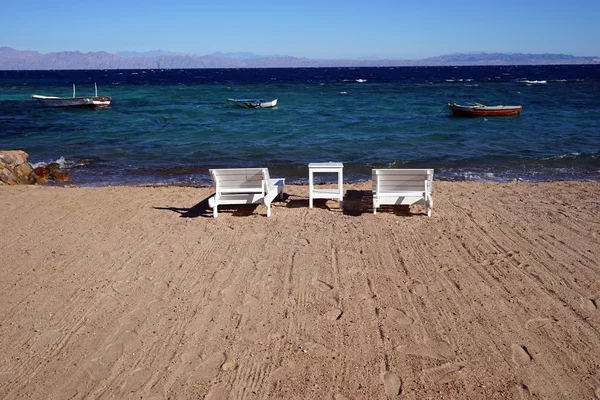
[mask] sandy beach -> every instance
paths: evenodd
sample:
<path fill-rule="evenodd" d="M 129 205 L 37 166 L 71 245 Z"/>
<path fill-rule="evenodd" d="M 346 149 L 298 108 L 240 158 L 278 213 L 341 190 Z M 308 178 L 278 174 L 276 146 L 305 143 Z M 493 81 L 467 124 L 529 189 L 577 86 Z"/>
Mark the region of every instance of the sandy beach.
<path fill-rule="evenodd" d="M 600 182 L 486 183 L 435 181 L 433 186 L 434 211 L 430 219 L 418 208 L 385 208 L 372 215 L 370 182 L 346 185 L 345 209 L 342 213 L 336 201 L 315 201 L 315 208 L 308 209 L 308 187 L 287 185 L 285 200 L 276 202 L 268 219 L 265 206 L 224 206 L 215 220 L 206 204 L 212 188 L 170 187 L 102 187 L 0 186 L 2 205 L 0 209 L 0 399 L 387 399 L 600 399 Z"/>

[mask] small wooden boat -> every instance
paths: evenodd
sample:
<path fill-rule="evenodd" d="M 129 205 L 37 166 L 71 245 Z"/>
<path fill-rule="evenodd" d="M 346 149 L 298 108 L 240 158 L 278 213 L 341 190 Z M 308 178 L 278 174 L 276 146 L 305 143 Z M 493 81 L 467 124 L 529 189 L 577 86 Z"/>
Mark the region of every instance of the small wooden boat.
<path fill-rule="evenodd" d="M 493 106 L 487 106 L 479 103 L 475 103 L 465 106 L 454 103 L 448 105 L 448 106 L 454 116 L 478 117 L 479 116 L 503 116 L 520 115 L 523 106 L 505 106 L 501 105 Z"/>
<path fill-rule="evenodd" d="M 276 107 L 277 103 L 277 99 L 273 98 L 269 99 L 235 99 L 231 98 L 227 100 L 230 103 L 239 107 L 250 108 L 271 108 Z"/>
<path fill-rule="evenodd" d="M 47 107 L 104 107 L 109 106 L 112 100 L 110 96 L 98 96 L 96 83 L 95 86 L 95 96 L 81 97 L 76 97 L 75 92 L 75 84 L 73 84 L 73 98 L 65 97 L 45 96 L 33 94 L 32 93 L 31 98 L 36 99 L 40 105 Z"/>

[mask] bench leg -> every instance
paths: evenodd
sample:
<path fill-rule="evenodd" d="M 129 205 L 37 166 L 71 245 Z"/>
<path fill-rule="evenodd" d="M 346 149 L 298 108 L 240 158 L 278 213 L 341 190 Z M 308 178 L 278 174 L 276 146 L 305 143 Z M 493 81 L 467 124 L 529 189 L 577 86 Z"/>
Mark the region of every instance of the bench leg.
<path fill-rule="evenodd" d="M 271 210 L 270 203 L 268 204 L 266 204 L 267 210 L 267 217 L 270 217 L 271 215 Z"/>
<path fill-rule="evenodd" d="M 218 215 L 217 206 L 216 204 L 213 208 L 213 217 L 216 218 L 217 218 Z"/>

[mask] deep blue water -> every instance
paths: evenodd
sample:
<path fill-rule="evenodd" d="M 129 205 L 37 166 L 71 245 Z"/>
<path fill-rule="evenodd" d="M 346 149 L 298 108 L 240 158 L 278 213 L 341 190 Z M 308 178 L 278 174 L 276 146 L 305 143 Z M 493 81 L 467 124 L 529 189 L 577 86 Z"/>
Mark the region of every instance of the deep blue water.
<path fill-rule="evenodd" d="M 436 179 L 503 181 L 519 178 L 528 181 L 555 180 L 600 180 L 600 65 L 572 66 L 526 66 L 244 69 L 47 71 L 0 71 L 0 149 L 24 149 L 35 166 L 59 160 L 71 175 L 71 183 L 82 185 L 210 184 L 209 168 L 268 166 L 273 176 L 285 176 L 289 182 L 306 182 L 308 162 L 343 161 L 345 181 L 369 179 L 372 167 L 434 167 Z M 29 98 L 32 93 L 70 97 L 75 82 L 78 95 L 91 95 L 97 82 L 99 94 L 113 96 L 109 109 L 45 109 Z M 514 117 L 452 118 L 445 106 L 448 102 L 523 105 L 522 115 Z M 276 109 L 240 109 L 229 106 L 226 98 L 276 97 L 280 100 Z"/>

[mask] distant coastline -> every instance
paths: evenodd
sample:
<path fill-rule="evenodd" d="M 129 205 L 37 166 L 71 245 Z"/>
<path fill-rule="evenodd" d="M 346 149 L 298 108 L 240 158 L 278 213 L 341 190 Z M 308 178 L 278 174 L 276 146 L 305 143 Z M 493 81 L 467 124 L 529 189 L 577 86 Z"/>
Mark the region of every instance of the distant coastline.
<path fill-rule="evenodd" d="M 203 68 L 268 68 L 331 67 L 381 67 L 404 66 L 462 66 L 485 65 L 555 65 L 600 64 L 600 56 L 576 56 L 565 54 L 483 53 L 456 53 L 416 60 L 370 59 L 312 59 L 281 55 L 262 56 L 250 53 L 215 53 L 204 55 L 180 54 L 159 50 L 143 53 L 131 52 L 109 53 L 104 51 L 83 53 L 78 51 L 66 51 L 43 54 L 36 51 L 18 50 L 8 47 L 0 47 L 0 70 L 50 70 L 121 69 L 180 69 Z"/>

